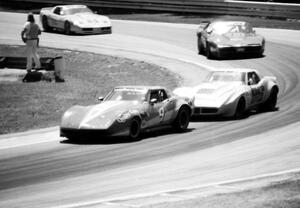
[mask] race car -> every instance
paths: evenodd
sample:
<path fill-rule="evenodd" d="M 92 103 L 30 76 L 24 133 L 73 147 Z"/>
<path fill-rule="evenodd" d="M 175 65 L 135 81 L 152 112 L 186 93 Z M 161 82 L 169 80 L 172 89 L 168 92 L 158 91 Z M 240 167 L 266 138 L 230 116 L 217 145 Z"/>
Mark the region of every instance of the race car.
<path fill-rule="evenodd" d="M 126 136 L 132 139 L 137 139 L 142 132 L 156 130 L 163 127 L 170 126 L 181 132 L 187 129 L 192 111 L 191 107 L 186 98 L 175 96 L 170 91 L 163 87 L 143 86 L 120 86 L 115 88 L 104 97 L 98 98 L 101 102 L 97 104 L 89 106 L 74 106 L 69 109 L 63 114 L 60 127 L 60 136 L 65 137 L 71 140 L 80 138 L 83 139 L 91 137 Z"/>
<path fill-rule="evenodd" d="M 207 24 L 204 28 L 200 26 L 197 31 L 197 38 L 198 54 L 206 55 L 207 59 L 216 58 L 222 58 L 226 56 L 229 57 L 239 54 L 248 54 L 258 56 L 263 56 L 265 48 L 265 41 L 264 37 L 256 33 L 250 24 L 250 23 L 243 21 L 214 21 Z"/>
<path fill-rule="evenodd" d="M 51 31 L 54 29 L 62 31 L 66 34 L 76 33 L 79 34 L 108 34 L 112 33 L 112 25 L 110 19 L 106 16 L 96 14 L 91 11 L 87 6 L 83 5 L 57 5 L 59 6 L 52 7 L 42 8 L 40 12 L 40 20 L 43 27 L 44 31 Z"/>
<path fill-rule="evenodd" d="M 237 68 L 232 69 L 223 69 L 211 71 L 208 77 L 204 82 L 197 86 L 192 88 L 188 87 L 174 89 L 174 94 L 189 96 L 193 103 L 193 116 L 218 116 L 231 117 L 237 119 L 245 117 L 247 111 L 253 109 L 267 111 L 272 111 L 276 109 L 277 99 L 279 88 L 276 82 L 276 77 L 270 76 L 261 77 L 258 71 L 251 69 Z"/>

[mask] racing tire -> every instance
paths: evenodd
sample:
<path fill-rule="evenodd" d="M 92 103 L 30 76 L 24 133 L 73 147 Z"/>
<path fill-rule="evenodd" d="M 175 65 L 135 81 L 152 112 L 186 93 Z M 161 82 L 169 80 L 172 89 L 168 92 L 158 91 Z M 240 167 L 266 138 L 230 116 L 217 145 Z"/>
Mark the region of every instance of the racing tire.
<path fill-rule="evenodd" d="M 205 49 L 207 59 L 212 59 L 212 54 L 210 50 L 210 45 L 208 42 L 206 45 L 206 51 Z"/>
<path fill-rule="evenodd" d="M 64 25 L 64 32 L 66 35 L 70 35 L 72 33 L 71 30 L 71 26 L 70 22 L 66 21 Z"/>
<path fill-rule="evenodd" d="M 244 98 L 240 98 L 236 107 L 236 109 L 234 115 L 234 119 L 238 120 L 244 118 L 245 114 L 246 103 Z"/>
<path fill-rule="evenodd" d="M 262 104 L 261 109 L 263 111 L 274 111 L 276 108 L 277 101 L 278 89 L 274 87 L 273 87 L 270 93 L 270 95 L 264 103 Z"/>
<path fill-rule="evenodd" d="M 198 36 L 197 42 L 198 46 L 198 54 L 200 55 L 204 54 L 204 50 L 203 45 L 201 41 L 201 36 Z"/>
<path fill-rule="evenodd" d="M 185 131 L 187 128 L 189 124 L 190 118 L 190 110 L 186 107 L 181 107 L 179 111 L 177 116 L 174 122 L 174 127 L 176 131 L 181 132 Z"/>
<path fill-rule="evenodd" d="M 42 19 L 42 26 L 45 32 L 50 31 L 52 31 L 52 28 L 49 26 L 47 17 L 45 16 L 43 16 Z"/>
<path fill-rule="evenodd" d="M 136 140 L 140 137 L 141 131 L 141 123 L 139 119 L 135 118 L 133 118 L 130 124 L 129 129 L 129 138 L 132 140 Z"/>

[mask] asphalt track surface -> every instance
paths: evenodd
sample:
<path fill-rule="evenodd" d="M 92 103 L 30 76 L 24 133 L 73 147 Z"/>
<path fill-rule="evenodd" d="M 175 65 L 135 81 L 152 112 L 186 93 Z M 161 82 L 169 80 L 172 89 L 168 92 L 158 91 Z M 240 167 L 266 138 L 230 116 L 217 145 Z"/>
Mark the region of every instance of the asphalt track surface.
<path fill-rule="evenodd" d="M 277 77 L 280 88 L 278 107 L 278 112 L 254 113 L 247 118 L 237 121 L 199 120 L 190 123 L 188 132 L 179 134 L 164 130 L 158 134 L 148 134 L 141 141 L 135 142 L 113 140 L 79 144 L 68 143 L 58 136 L 58 129 L 54 127 L 46 130 L 0 136 L 0 207 L 104 207 L 139 207 L 147 204 L 145 199 L 133 205 L 121 203 L 120 199 L 131 199 L 141 196 L 154 196 L 172 191 L 189 189 L 208 184 L 291 170 L 300 169 L 300 103 L 300 89 L 299 85 L 300 75 L 300 31 L 270 30 L 263 29 L 259 30 L 267 39 L 265 57 L 216 61 L 197 55 L 196 46 L 196 25 L 166 24 L 137 22 L 113 21 L 113 35 L 69 36 L 56 33 L 43 33 L 41 40 L 43 46 L 80 50 L 137 59 L 160 65 L 180 74 L 184 79 L 183 85 L 194 85 L 202 81 L 208 70 L 218 67 L 248 67 L 257 69 L 265 75 L 273 75 Z M 22 14 L 0 13 L 0 44 L 23 44 L 20 40 L 20 32 L 26 16 Z"/>

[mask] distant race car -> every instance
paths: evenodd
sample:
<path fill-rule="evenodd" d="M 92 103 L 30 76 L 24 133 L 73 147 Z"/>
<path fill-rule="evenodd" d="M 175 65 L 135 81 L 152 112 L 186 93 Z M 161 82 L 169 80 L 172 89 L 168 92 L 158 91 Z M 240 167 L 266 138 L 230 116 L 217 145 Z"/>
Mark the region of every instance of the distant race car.
<path fill-rule="evenodd" d="M 174 94 L 189 96 L 193 103 L 194 110 L 193 113 L 194 116 L 202 116 L 217 115 L 227 117 L 232 117 L 236 119 L 244 118 L 246 112 L 251 109 L 258 109 L 266 111 L 272 111 L 276 109 L 277 99 L 279 88 L 276 82 L 276 78 L 269 76 L 261 77 L 256 70 L 248 69 L 225 69 L 223 70 L 218 70 L 210 72 L 208 79 L 201 84 L 193 88 L 178 88 L 174 90 Z"/>
<path fill-rule="evenodd" d="M 60 135 L 70 139 L 85 138 L 91 136 L 96 136 L 101 138 L 103 136 L 127 136 L 132 139 L 137 139 L 140 135 L 141 132 L 156 129 L 165 126 L 172 126 L 179 131 L 183 131 L 187 129 L 192 111 L 190 104 L 183 98 L 173 95 L 168 89 L 161 87 L 137 86 L 121 86 L 115 88 L 110 92 L 104 98 L 100 97 L 101 103 L 89 106 L 74 106 L 69 109 L 63 114 L 60 127 Z"/>
<path fill-rule="evenodd" d="M 57 5 L 59 6 L 52 7 L 42 8 L 40 12 L 40 20 L 42 24 L 44 31 L 50 31 L 53 29 L 59 30 L 65 32 L 65 34 L 77 33 L 78 34 L 108 34 L 112 33 L 112 25 L 110 19 L 106 16 L 96 14 L 91 11 L 87 6 L 83 5 Z"/>
<path fill-rule="evenodd" d="M 197 32 L 197 37 L 198 53 L 205 55 L 209 58 L 221 58 L 225 56 L 229 56 L 239 54 L 250 54 L 259 56 L 263 55 L 265 48 L 265 40 L 263 36 L 257 34 L 250 24 L 250 23 L 242 21 L 215 21 L 208 24 L 204 28 L 200 26 Z"/>

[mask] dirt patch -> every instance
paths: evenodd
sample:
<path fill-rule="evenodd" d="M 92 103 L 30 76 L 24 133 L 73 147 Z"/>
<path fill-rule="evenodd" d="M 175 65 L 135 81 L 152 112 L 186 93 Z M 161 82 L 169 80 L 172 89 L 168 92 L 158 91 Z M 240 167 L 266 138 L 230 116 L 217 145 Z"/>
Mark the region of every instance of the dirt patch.
<path fill-rule="evenodd" d="M 66 50 L 62 50 L 47 48 L 40 48 L 39 53 L 41 57 L 48 57 L 63 56 L 65 61 L 65 71 L 64 76 L 67 81 L 63 83 L 47 82 L 44 81 L 31 83 L 13 82 L 0 82 L 0 117 L 1 123 L 0 130 L 0 134 L 15 132 L 19 132 L 27 130 L 59 125 L 60 119 L 62 114 L 65 110 L 73 105 L 88 105 L 97 103 L 97 97 L 105 95 L 109 90 L 118 85 L 162 85 L 168 88 L 173 89 L 180 84 L 180 77 L 159 66 L 140 61 L 135 61 L 128 59 L 83 52 Z M 25 47 L 21 46 L 14 46 L 2 45 L 0 48 L 0 56 L 24 56 L 25 52 Z"/>

